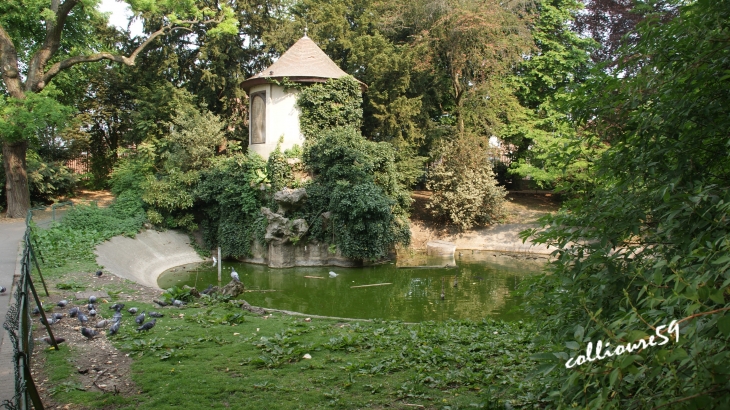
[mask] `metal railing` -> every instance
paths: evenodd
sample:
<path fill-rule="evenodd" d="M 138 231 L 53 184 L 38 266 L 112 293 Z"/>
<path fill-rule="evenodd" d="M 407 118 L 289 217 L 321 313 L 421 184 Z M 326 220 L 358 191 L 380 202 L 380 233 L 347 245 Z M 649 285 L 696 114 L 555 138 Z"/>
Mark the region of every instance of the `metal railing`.
<path fill-rule="evenodd" d="M 33 305 L 37 306 L 53 349 L 59 349 L 50 327 L 34 284 L 32 278 L 32 268 L 34 263 L 37 270 L 47 297 L 49 294 L 36 255 L 36 250 L 42 259 L 42 255 L 33 238 L 33 212 L 45 212 L 47 207 L 30 209 L 26 218 L 26 228 L 23 240 L 23 251 L 21 259 L 21 274 L 15 287 L 14 304 L 9 307 L 3 326 L 7 331 L 13 346 L 13 358 L 15 381 L 15 393 L 12 400 L 5 400 L 2 404 L 5 408 L 14 410 L 45 409 L 31 374 L 31 362 L 34 344 L 32 333 L 33 329 L 32 313 Z M 42 222 L 47 224 L 56 220 L 56 208 L 69 204 L 55 204 L 51 207 L 50 216 L 50 222 Z"/>

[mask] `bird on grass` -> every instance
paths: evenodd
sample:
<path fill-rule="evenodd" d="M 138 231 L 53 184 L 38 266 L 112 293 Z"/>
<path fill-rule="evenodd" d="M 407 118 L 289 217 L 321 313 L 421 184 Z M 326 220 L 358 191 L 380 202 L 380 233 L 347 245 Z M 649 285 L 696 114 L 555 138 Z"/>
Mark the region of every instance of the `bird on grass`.
<path fill-rule="evenodd" d="M 93 317 L 96 316 L 97 312 L 95 309 L 90 309 L 89 311 L 89 315 Z"/>
<path fill-rule="evenodd" d="M 56 305 L 59 307 L 65 307 L 68 303 L 68 301 L 64 299 L 64 300 L 59 301 Z"/>
<path fill-rule="evenodd" d="M 153 311 L 148 314 L 151 317 L 155 318 L 159 318 L 164 317 L 164 315 L 158 312 L 154 311 Z"/>
<path fill-rule="evenodd" d="M 138 312 L 138 308 L 134 307 L 133 307 L 129 309 L 128 308 L 128 312 L 131 314 L 136 314 Z"/>
<path fill-rule="evenodd" d="M 97 297 L 93 295 L 91 295 L 88 300 L 89 303 L 92 304 L 96 303 L 97 299 Z"/>
<path fill-rule="evenodd" d="M 115 312 L 112 318 L 113 321 L 115 322 L 119 322 L 122 320 L 122 316 L 121 312 L 117 311 L 118 312 Z"/>
<path fill-rule="evenodd" d="M 40 339 L 49 345 L 53 345 L 53 344 L 50 337 L 47 336 L 42 338 Z M 59 337 L 54 337 L 56 344 L 59 344 L 65 341 L 65 338 Z"/>
<path fill-rule="evenodd" d="M 54 313 L 53 312 L 52 317 L 55 320 L 59 320 L 63 318 L 63 314 L 61 313 Z"/>
<path fill-rule="evenodd" d="M 184 303 L 183 301 L 175 299 L 172 304 L 176 307 L 182 307 Z"/>
<path fill-rule="evenodd" d="M 119 321 L 115 321 L 109 329 L 108 332 L 109 335 L 115 335 L 118 331 L 120 327 L 121 322 Z"/>
<path fill-rule="evenodd" d="M 77 316 L 80 311 L 78 307 L 72 307 L 69 311 L 68 313 L 71 318 L 77 317 Z"/>
<path fill-rule="evenodd" d="M 84 327 L 82 327 L 81 330 L 81 334 L 87 338 L 89 340 L 93 339 L 94 337 L 98 335 L 98 332 L 92 329 Z"/>
<path fill-rule="evenodd" d="M 95 325 L 96 328 L 103 328 L 107 326 L 109 322 L 108 320 L 100 320 L 102 321 L 98 321 Z"/>
<path fill-rule="evenodd" d="M 146 316 L 144 310 L 142 313 L 135 318 L 135 322 L 140 325 L 144 322 Z"/>
<path fill-rule="evenodd" d="M 239 274 L 233 269 L 231 273 L 231 276 L 234 281 L 239 282 L 240 282 Z"/>
<path fill-rule="evenodd" d="M 103 273 L 101 270 L 97 270 L 95 273 L 96 278 L 97 277 L 101 277 Z"/>
<path fill-rule="evenodd" d="M 201 291 L 201 294 L 205 294 L 206 295 L 210 293 L 213 287 L 212 283 L 211 285 L 210 283 L 207 288 L 205 290 Z"/>
<path fill-rule="evenodd" d="M 338 276 L 335 272 L 331 271 L 329 273 L 329 277 L 334 278 Z"/>
<path fill-rule="evenodd" d="M 92 303 L 90 303 L 87 305 L 87 309 L 90 310 L 95 309 L 95 305 Z"/>
<path fill-rule="evenodd" d="M 125 305 L 122 303 L 115 303 L 109 307 L 110 309 L 115 310 L 118 312 L 122 310 L 123 309 Z"/>
<path fill-rule="evenodd" d="M 140 331 L 145 330 L 143 331 L 148 331 L 154 327 L 156 323 L 156 319 L 151 320 L 153 321 L 147 322 L 143 324 L 137 328 L 137 331 Z"/>

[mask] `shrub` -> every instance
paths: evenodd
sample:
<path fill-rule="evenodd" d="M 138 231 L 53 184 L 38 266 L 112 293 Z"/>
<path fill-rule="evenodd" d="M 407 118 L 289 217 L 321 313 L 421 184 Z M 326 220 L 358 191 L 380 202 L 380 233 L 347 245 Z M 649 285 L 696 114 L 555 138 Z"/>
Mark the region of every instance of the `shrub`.
<path fill-rule="evenodd" d="M 487 153 L 487 141 L 477 137 L 469 136 L 462 136 L 442 150 L 442 160 L 430 170 L 427 188 L 434 192 L 427 206 L 435 217 L 451 222 L 463 230 L 496 222 L 504 216 L 504 200 L 506 193 L 504 188 L 498 186 Z"/>

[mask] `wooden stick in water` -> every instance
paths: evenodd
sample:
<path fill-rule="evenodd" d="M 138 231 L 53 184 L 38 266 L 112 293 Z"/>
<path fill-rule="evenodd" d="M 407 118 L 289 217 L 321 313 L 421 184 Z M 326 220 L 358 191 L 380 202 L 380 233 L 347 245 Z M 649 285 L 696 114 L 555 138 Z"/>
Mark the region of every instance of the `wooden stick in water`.
<path fill-rule="evenodd" d="M 351 288 L 357 288 L 370 287 L 377 286 L 392 285 L 392 283 L 380 283 L 376 284 L 369 284 L 365 285 L 351 286 Z"/>

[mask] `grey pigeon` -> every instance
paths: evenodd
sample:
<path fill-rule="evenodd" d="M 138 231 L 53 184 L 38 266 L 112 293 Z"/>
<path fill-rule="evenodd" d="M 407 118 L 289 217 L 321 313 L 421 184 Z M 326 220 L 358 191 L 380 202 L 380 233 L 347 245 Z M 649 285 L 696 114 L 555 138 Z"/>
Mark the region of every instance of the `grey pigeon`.
<path fill-rule="evenodd" d="M 34 315 L 38 315 L 40 314 L 40 310 L 39 307 L 36 306 L 32 311 L 33 316 Z"/>
<path fill-rule="evenodd" d="M 103 272 L 101 270 L 97 270 L 95 273 L 96 276 L 98 277 L 102 276 Z"/>
<path fill-rule="evenodd" d="M 97 299 L 97 297 L 93 295 L 91 295 L 88 300 L 90 304 L 92 304 L 96 303 Z"/>
<path fill-rule="evenodd" d="M 82 327 L 81 330 L 81 334 L 90 340 L 94 338 L 97 334 L 98 336 L 98 332 L 92 329 L 84 327 Z"/>
<path fill-rule="evenodd" d="M 154 327 L 156 323 L 156 319 L 153 319 L 152 321 L 145 323 L 136 329 L 139 331 L 143 331 L 142 330 L 148 331 Z"/>
<path fill-rule="evenodd" d="M 68 313 L 71 318 L 77 317 L 77 316 L 80 311 L 78 307 L 72 307 L 69 311 Z"/>
<path fill-rule="evenodd" d="M 59 320 L 63 318 L 63 314 L 59 313 L 54 313 L 53 312 L 52 317 L 55 320 Z"/>
<path fill-rule="evenodd" d="M 90 309 L 89 311 L 89 315 L 93 317 L 96 316 L 97 313 L 95 309 Z"/>
<path fill-rule="evenodd" d="M 5 293 L 7 290 L 7 288 L 3 286 L 0 286 L 0 294 Z"/>
<path fill-rule="evenodd" d="M 240 282 L 240 279 L 238 273 L 237 273 L 234 268 L 231 273 L 231 276 L 234 281 L 239 282 Z"/>
<path fill-rule="evenodd" d="M 213 287 L 212 283 L 211 285 L 210 283 L 207 288 L 200 293 L 206 295 L 210 293 Z"/>
<path fill-rule="evenodd" d="M 51 316 L 48 320 L 48 324 L 51 325 L 52 325 L 59 322 L 60 321 L 59 319 L 55 319 L 52 317 Z M 40 320 L 41 323 L 45 325 L 46 323 L 46 319 L 45 321 L 43 317 L 41 317 Z"/>
<path fill-rule="evenodd" d="M 144 322 L 146 316 L 144 310 L 142 313 L 135 318 L 135 322 L 140 325 Z"/>
<path fill-rule="evenodd" d="M 40 339 L 49 345 L 52 345 L 52 342 L 50 337 L 47 336 L 42 338 Z M 65 341 L 65 338 L 59 337 L 55 337 L 55 340 L 57 344 L 61 343 Z"/>
<path fill-rule="evenodd" d="M 95 305 L 92 303 L 90 303 L 87 305 L 87 309 L 90 310 L 95 309 Z"/>
<path fill-rule="evenodd" d="M 133 307 L 129 309 L 128 308 L 128 312 L 131 314 L 136 314 L 138 312 L 138 308 L 134 307 Z"/>
<path fill-rule="evenodd" d="M 122 316 L 121 312 L 117 312 L 119 311 L 115 312 L 112 319 L 116 322 L 120 322 L 122 320 Z"/>
<path fill-rule="evenodd" d="M 59 301 L 56 305 L 59 307 L 65 307 L 68 303 L 68 301 L 64 299 L 64 300 Z"/>
<path fill-rule="evenodd" d="M 96 328 L 103 328 L 107 326 L 109 322 L 108 320 L 100 320 L 102 321 L 98 321 L 95 325 Z"/>
<path fill-rule="evenodd" d="M 79 312 L 77 317 L 78 317 L 79 322 L 83 325 L 85 325 L 88 320 L 89 320 L 88 317 L 81 312 Z"/>
<path fill-rule="evenodd" d="M 156 318 L 160 318 L 164 316 L 164 315 L 158 312 L 154 311 L 147 314 L 151 317 Z"/>
<path fill-rule="evenodd" d="M 120 311 L 124 308 L 124 304 L 117 303 L 112 305 L 111 304 L 110 309 L 111 309 L 115 310 L 119 312 Z"/>
<path fill-rule="evenodd" d="M 113 323 L 109 329 L 109 335 L 115 335 L 118 331 L 120 327 L 120 321 L 117 321 Z"/>
<path fill-rule="evenodd" d="M 184 303 L 180 300 L 176 300 L 178 299 L 174 300 L 172 304 L 177 307 L 181 307 Z"/>

